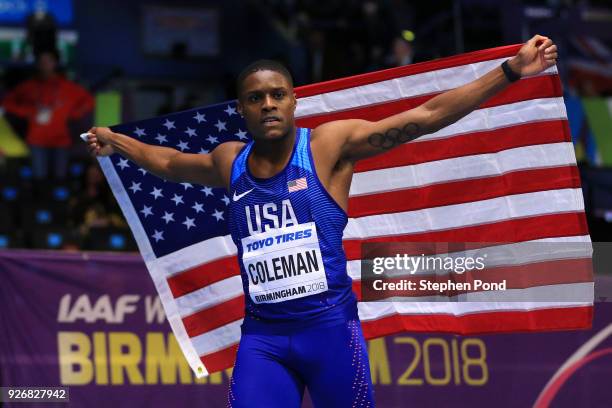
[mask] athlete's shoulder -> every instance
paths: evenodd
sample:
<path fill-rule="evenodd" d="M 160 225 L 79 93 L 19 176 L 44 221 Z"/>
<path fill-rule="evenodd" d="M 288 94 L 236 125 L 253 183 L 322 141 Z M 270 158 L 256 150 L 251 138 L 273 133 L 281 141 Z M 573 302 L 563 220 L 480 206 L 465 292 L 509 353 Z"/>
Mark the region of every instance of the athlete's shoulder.
<path fill-rule="evenodd" d="M 245 145 L 245 142 L 230 141 L 219 144 L 212 152 L 213 157 L 215 161 L 233 161 Z"/>

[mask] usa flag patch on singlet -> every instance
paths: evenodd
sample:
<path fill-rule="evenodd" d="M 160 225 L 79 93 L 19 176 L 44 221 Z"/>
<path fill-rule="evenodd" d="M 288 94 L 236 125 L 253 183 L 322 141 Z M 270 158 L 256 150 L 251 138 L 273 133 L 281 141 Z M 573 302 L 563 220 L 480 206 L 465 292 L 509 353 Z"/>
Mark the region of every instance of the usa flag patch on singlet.
<path fill-rule="evenodd" d="M 306 178 L 303 177 L 298 179 L 292 180 L 287 182 L 288 190 L 289 192 L 293 192 L 306 189 L 308 188 L 307 182 Z"/>

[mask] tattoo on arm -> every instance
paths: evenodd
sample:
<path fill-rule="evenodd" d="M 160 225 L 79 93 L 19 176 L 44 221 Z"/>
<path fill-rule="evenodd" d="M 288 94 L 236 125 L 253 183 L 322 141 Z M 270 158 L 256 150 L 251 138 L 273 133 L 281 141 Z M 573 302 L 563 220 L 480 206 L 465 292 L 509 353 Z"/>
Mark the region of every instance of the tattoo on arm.
<path fill-rule="evenodd" d="M 420 126 L 415 123 L 409 123 L 401 129 L 395 128 L 388 129 L 385 133 L 376 133 L 372 134 L 368 137 L 368 141 L 371 146 L 384 150 L 388 150 L 400 144 L 406 143 L 417 138 L 420 134 Z"/>

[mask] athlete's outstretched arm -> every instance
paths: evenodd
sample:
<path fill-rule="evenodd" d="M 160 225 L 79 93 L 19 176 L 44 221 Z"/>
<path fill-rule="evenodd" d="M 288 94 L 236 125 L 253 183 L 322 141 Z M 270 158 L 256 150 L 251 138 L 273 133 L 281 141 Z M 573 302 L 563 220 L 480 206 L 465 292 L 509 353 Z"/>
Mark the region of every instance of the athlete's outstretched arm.
<path fill-rule="evenodd" d="M 505 87 L 509 82 L 501 67 L 498 67 L 478 79 L 465 85 L 443 93 L 415 108 L 392 116 L 376 122 L 361 120 L 351 120 L 332 122 L 320 126 L 321 130 L 326 127 L 330 130 L 319 133 L 333 133 L 336 137 L 340 136 L 342 147 L 340 153 L 340 159 L 355 161 L 382 153 L 425 134 L 432 133 L 453 123 L 470 113 L 485 101 Z M 537 74 L 554 65 L 557 57 L 557 48 L 549 38 L 537 35 L 523 45 L 516 56 L 507 62 L 513 72 L 521 76 Z"/>
<path fill-rule="evenodd" d="M 134 162 L 148 171 L 162 178 L 170 181 L 195 183 L 215 187 L 227 187 L 228 168 L 233 158 L 231 151 L 236 151 L 242 143 L 226 143 L 219 145 L 211 154 L 193 154 L 183 153 L 171 148 L 146 144 L 125 135 L 113 132 L 107 127 L 94 127 L 88 131 L 88 143 L 90 153 L 95 156 L 106 156 L 117 153 Z"/>

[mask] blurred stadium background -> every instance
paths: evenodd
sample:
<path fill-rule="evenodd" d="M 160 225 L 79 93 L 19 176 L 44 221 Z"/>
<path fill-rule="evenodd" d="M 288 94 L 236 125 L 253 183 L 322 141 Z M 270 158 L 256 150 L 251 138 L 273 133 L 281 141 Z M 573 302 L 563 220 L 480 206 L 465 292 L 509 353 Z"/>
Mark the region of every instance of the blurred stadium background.
<path fill-rule="evenodd" d="M 93 124 L 105 126 L 152 117 L 234 98 L 234 79 L 243 66 L 258 58 L 280 59 L 290 67 L 297 86 L 481 49 L 522 42 L 536 33 L 552 37 L 560 49 L 559 68 L 564 85 L 566 107 L 580 170 L 589 226 L 593 241 L 612 241 L 612 28 L 612 3 L 608 0 L 553 0 L 543 1 L 501 0 L 441 0 L 427 2 L 402 0 L 241 0 L 209 1 L 181 0 L 0 0 L 0 96 L 2 100 L 37 71 L 36 58 L 41 51 L 57 49 L 62 75 L 86 89 L 96 101 L 92 111 L 67 121 L 72 143 L 64 148 L 69 157 L 66 177 L 55 177 L 52 169 L 44 180 L 35 177 L 26 135 L 29 117 L 14 114 L 6 104 L 0 117 L 0 249 L 55 250 L 82 260 L 83 251 L 136 252 L 134 240 L 96 162 L 88 157 L 77 135 Z M 373 365 L 379 393 L 391 393 L 382 406 L 404 406 L 401 399 L 410 397 L 409 387 L 431 396 L 405 406 L 426 406 L 435 399 L 436 381 L 412 379 L 401 372 L 410 366 L 420 374 L 422 365 L 409 366 L 412 357 L 429 339 L 419 335 L 386 344 L 390 348 L 408 344 L 413 348 L 385 351 L 385 365 L 396 357 L 405 360 L 389 370 L 389 379 L 379 364 Z M 521 367 L 510 368 L 518 347 L 538 353 L 535 344 L 565 343 L 565 348 L 538 368 L 551 374 L 592 333 L 564 334 L 522 338 L 503 335 L 489 341 L 490 359 L 500 356 L 499 368 L 509 380 L 520 375 Z M 579 380 L 579 387 L 570 394 L 571 406 L 612 406 L 612 394 L 594 390 L 586 384 L 596 375 L 610 375 L 610 370 L 602 369 Z M 190 390 L 179 405 L 192 400 L 204 406 L 222 406 L 227 378 L 220 375 L 205 381 L 199 391 Z M 127 405 L 158 406 L 155 391 L 147 394 Z M 119 393 L 104 402 L 76 398 L 85 405 L 125 404 Z M 458 400 L 457 385 L 447 396 L 448 404 L 465 406 Z M 595 327 L 606 327 L 612 320 L 610 308 Z M 487 380 L 476 385 L 487 385 L 498 369 L 489 362 Z M 452 348 L 453 336 L 442 336 L 434 340 Z M 480 406 L 477 391 L 471 390 L 470 406 Z M 0 372 L 0 384 L 9 385 L 6 370 Z M 24 258 L 41 256 L 41 252 L 25 251 Z M 137 267 L 143 281 L 149 279 L 143 266 Z M 507 394 L 509 389 L 495 388 L 487 392 Z M 135 378 L 127 370 L 124 386 Z M 379 387 L 386 382 L 402 391 Z M 95 379 L 81 384 L 106 384 Z M 44 385 L 61 385 L 57 380 Z M 160 324 L 158 331 L 170 331 Z M 382 352 L 378 342 L 376 354 Z"/>

